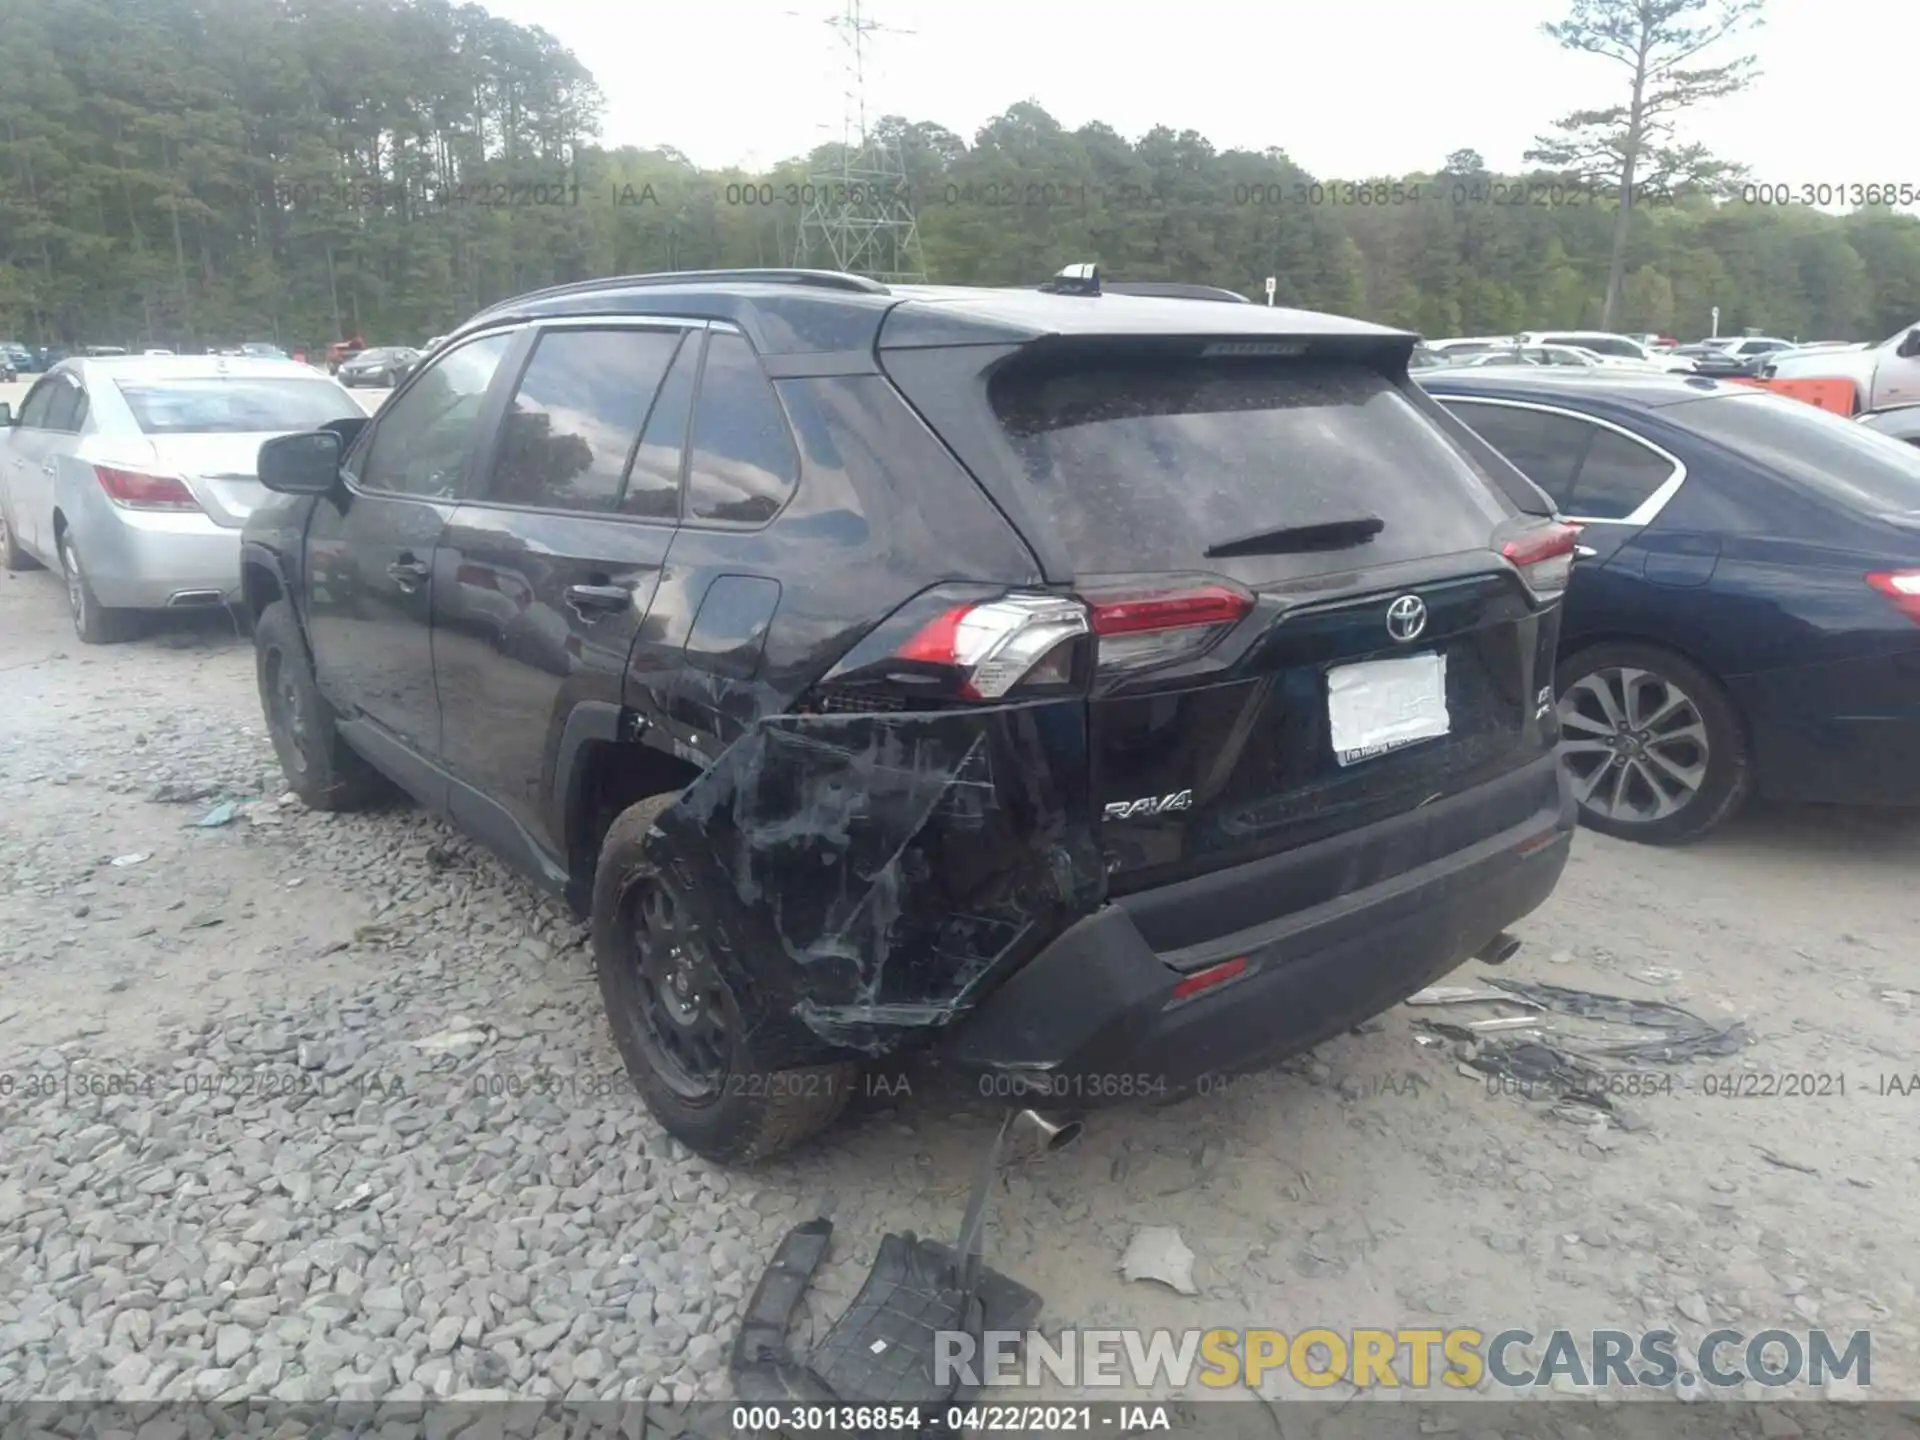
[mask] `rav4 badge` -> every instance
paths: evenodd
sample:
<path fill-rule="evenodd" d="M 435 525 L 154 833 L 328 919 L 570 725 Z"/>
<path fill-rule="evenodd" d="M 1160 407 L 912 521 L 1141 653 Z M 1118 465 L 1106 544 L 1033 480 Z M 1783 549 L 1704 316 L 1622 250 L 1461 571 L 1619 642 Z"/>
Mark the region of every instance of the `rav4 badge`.
<path fill-rule="evenodd" d="M 1186 789 L 1175 793 L 1157 797 L 1144 797 L 1134 800 L 1109 803 L 1104 808 L 1105 819 L 1123 820 L 1190 810 L 1192 803 L 1192 790 Z"/>

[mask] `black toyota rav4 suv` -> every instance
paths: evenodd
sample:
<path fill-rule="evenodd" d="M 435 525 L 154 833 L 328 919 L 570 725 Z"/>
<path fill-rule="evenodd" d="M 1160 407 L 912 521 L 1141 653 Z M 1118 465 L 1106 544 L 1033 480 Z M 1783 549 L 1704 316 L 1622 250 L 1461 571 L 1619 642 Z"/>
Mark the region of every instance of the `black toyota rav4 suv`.
<path fill-rule="evenodd" d="M 1554 650 L 1574 539 L 1539 492 L 1407 379 L 1413 335 L 1330 316 L 1110 285 L 1080 266 L 1038 290 L 909 286 L 806 271 L 675 273 L 564 286 L 498 304 L 453 334 L 373 417 L 267 443 L 259 476 L 277 495 L 250 519 L 242 558 L 267 722 L 291 786 L 313 807 L 349 809 L 395 783 L 587 913 L 612 1033 L 645 1100 L 667 1130 L 710 1158 L 745 1162 L 797 1141 L 833 1119 L 864 1062 L 916 1049 L 1059 1111 L 1160 1094 L 1322 1042 L 1475 956 L 1505 959 L 1508 926 L 1546 899 L 1565 865 L 1575 812 L 1555 761 Z"/>

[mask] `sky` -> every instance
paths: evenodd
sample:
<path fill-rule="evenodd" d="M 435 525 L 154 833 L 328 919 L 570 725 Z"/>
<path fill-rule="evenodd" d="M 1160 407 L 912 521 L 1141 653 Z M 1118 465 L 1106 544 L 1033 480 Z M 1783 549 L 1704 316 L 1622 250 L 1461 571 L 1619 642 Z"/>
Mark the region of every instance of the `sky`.
<path fill-rule="evenodd" d="M 1158 124 L 1199 131 L 1221 149 L 1279 147 L 1314 176 L 1347 178 L 1435 169 L 1453 149 L 1477 149 L 1494 170 L 1516 170 L 1533 136 L 1567 111 L 1624 102 L 1626 70 L 1611 61 L 1561 51 L 1539 28 L 1565 12 L 1564 0 L 1203 0 L 1131 5 L 1071 0 L 863 0 L 867 17 L 891 28 L 868 39 L 867 113 L 935 121 L 966 138 L 1016 102 L 1034 100 L 1069 128 L 1100 119 L 1132 139 Z M 549 30 L 590 67 L 607 98 L 602 138 L 611 145 L 674 146 L 701 166 L 762 168 L 841 136 L 849 74 L 845 47 L 827 20 L 843 11 L 838 0 L 484 0 L 495 14 Z M 1747 93 L 1711 105 L 1682 123 L 1682 135 L 1750 166 L 1754 180 L 1788 184 L 1920 183 L 1909 113 L 1914 81 L 1910 47 L 1872 40 L 1899 11 L 1894 1 L 1768 0 L 1765 25 L 1748 42 L 1763 74 Z"/>

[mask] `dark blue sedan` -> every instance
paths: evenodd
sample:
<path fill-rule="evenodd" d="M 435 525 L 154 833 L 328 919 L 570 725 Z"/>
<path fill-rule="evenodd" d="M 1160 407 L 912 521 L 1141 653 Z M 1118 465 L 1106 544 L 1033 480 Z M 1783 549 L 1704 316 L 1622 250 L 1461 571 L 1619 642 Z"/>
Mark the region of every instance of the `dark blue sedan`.
<path fill-rule="evenodd" d="M 1565 757 L 1587 824 L 1613 835 L 1656 843 L 1691 841 L 1723 823 L 1747 797 L 1853 804 L 1920 804 L 1920 449 L 1805 404 L 1735 383 L 1701 378 L 1451 370 L 1420 374 L 1422 387 L 1541 487 L 1582 536 L 1566 604 L 1557 685 Z"/>

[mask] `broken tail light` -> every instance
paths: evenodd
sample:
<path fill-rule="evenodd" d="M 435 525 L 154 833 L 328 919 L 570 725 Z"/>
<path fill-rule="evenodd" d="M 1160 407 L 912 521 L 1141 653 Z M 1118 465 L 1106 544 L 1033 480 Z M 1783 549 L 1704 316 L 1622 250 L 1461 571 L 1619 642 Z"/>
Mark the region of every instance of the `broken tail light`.
<path fill-rule="evenodd" d="M 819 704 L 828 709 L 875 709 L 888 696 L 912 696 L 914 700 L 992 702 L 1083 691 L 1095 675 L 1131 671 L 1199 655 L 1252 609 L 1253 596 L 1216 578 L 1159 577 L 1148 580 L 1110 581 L 1075 596 L 1019 591 L 953 603 L 924 612 L 902 640 L 875 654 L 860 646 L 822 682 Z"/>
<path fill-rule="evenodd" d="M 1504 542 L 1501 548 L 1502 556 L 1515 566 L 1530 591 L 1539 599 L 1551 599 L 1564 592 L 1570 580 L 1579 529 L 1572 525 L 1555 523 L 1537 527 Z"/>
<path fill-rule="evenodd" d="M 145 510 L 200 510 L 200 505 L 183 481 L 176 477 L 97 465 L 93 469 L 100 484 L 110 500 L 123 508 Z"/>
<path fill-rule="evenodd" d="M 1920 569 L 1885 572 L 1872 572 L 1865 576 L 1867 584 L 1892 600 L 1896 607 L 1911 620 L 1920 622 Z"/>
<path fill-rule="evenodd" d="M 1071 684 L 1074 678 L 1074 657 L 1078 641 L 1090 632 L 1087 608 L 1067 597 L 1014 594 L 996 600 L 953 607 L 926 623 L 895 653 L 900 660 L 940 667 L 953 673 L 957 694 L 971 700 L 999 700 L 1019 688 L 1031 690 Z"/>

